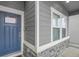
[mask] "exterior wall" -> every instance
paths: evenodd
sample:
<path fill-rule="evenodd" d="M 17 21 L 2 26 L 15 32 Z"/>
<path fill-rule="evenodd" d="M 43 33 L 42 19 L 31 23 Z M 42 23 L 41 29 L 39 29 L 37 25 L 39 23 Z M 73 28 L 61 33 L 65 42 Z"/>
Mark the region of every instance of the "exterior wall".
<path fill-rule="evenodd" d="M 62 13 L 68 16 L 68 14 L 64 7 L 59 3 L 57 2 L 47 2 L 49 1 L 44 2 L 46 1 L 42 2 L 40 0 L 39 5 L 39 29 L 40 27 L 39 32 L 39 44 L 40 46 L 48 43 L 51 42 L 51 11 L 50 7 L 52 6 L 53 7 Z"/>
<path fill-rule="evenodd" d="M 39 44 L 40 46 L 48 43 L 51 42 L 51 32 L 50 34 L 51 28 L 51 14 L 50 7 L 46 4 L 42 2 L 39 2 Z"/>
<path fill-rule="evenodd" d="M 69 44 L 69 40 L 67 40 L 65 41 L 60 43 L 50 48 L 43 51 L 37 54 L 39 55 L 36 56 L 41 57 L 55 57 L 62 56 L 62 54 L 65 48 L 67 48 Z"/>
<path fill-rule="evenodd" d="M 24 33 L 24 41 L 26 41 L 30 44 L 34 46 L 35 46 L 35 2 L 33 1 L 29 1 L 25 2 L 24 18 L 25 18 L 24 21 L 24 30 L 25 28 Z M 26 45 L 29 45 L 25 43 L 24 43 L 23 47 L 24 45 L 23 51 L 23 55 L 26 57 L 32 57 L 36 56 L 35 52 L 30 48 Z"/>
<path fill-rule="evenodd" d="M 68 16 L 68 14 L 66 10 L 64 10 L 64 6 L 63 8 L 58 2 L 39 2 L 39 44 L 41 48 L 41 46 L 47 44 L 51 42 L 51 11 L 50 7 L 52 6 L 56 8 L 58 10 L 64 14 Z M 35 46 L 35 21 L 36 13 L 35 15 L 36 10 L 35 9 L 35 4 L 36 6 L 35 2 L 26 2 L 25 5 L 25 22 L 24 20 L 25 24 L 25 41 L 27 41 L 33 45 Z M 52 46 L 52 47 L 45 50 L 41 52 L 37 53 L 36 53 L 31 49 L 25 45 L 24 46 L 24 52 L 23 50 L 24 54 L 23 52 L 24 56 L 31 57 L 35 56 L 34 57 L 36 56 L 41 57 L 43 56 L 44 57 L 55 56 L 53 57 L 58 56 L 59 56 L 63 50 L 67 47 L 68 47 L 69 40 L 67 40 L 65 41 L 60 43 L 54 46 Z M 40 47 L 37 48 L 38 50 L 39 48 Z"/>
<path fill-rule="evenodd" d="M 28 41 L 30 44 L 35 45 L 35 2 L 34 1 L 28 2 L 30 1 L 26 2 L 25 3 L 25 15 L 24 13 L 25 17 L 23 18 L 25 18 L 24 22 L 26 23 L 24 23 L 25 27 L 25 41 Z"/>
<path fill-rule="evenodd" d="M 61 12 L 66 15 L 67 15 L 69 14 L 65 11 L 67 10 L 64 10 L 64 6 L 63 8 L 58 2 L 40 2 L 39 5 L 39 29 L 40 27 L 39 32 L 39 42 L 40 46 L 51 42 L 51 32 L 50 34 L 51 28 L 50 29 L 51 25 L 51 12 L 50 7 L 52 6 Z M 25 14 L 24 18 L 25 18 L 24 22 L 26 23 L 24 23 L 25 27 L 25 31 L 24 29 L 25 33 L 24 31 L 25 37 L 24 35 L 25 39 L 24 40 L 29 42 L 31 44 L 35 46 L 35 2 L 34 1 L 28 2 L 30 1 L 26 2 L 25 3 L 25 8 L 24 6 L 24 2 L 20 1 L 22 2 L 18 1 L 19 2 L 15 1 L 8 1 L 10 2 L 6 1 L 1 1 L 0 4 L 1 5 L 9 7 L 20 10 L 24 11 L 25 12 L 24 16 Z M 63 49 L 61 49 L 62 51 L 64 49 L 64 47 L 67 47 L 68 46 L 68 42 L 70 41 L 65 41 L 61 43 L 60 43 L 55 46 L 45 50 L 45 51 L 38 53 L 38 54 L 32 51 L 31 49 L 24 45 L 24 52 L 23 50 L 24 54 L 23 52 L 24 56 L 38 56 L 36 55 L 41 56 L 59 56 L 57 55 L 62 53 L 59 52 L 60 50 L 60 48 L 63 48 Z M 49 53 L 53 50 L 55 50 L 54 52 L 54 55 L 53 53 Z M 59 48 L 58 50 L 56 50 L 54 49 L 56 49 Z"/>
<path fill-rule="evenodd" d="M 69 16 L 69 26 L 70 38 L 70 45 L 73 46 L 78 47 L 79 49 L 79 14 L 75 15 Z"/>
<path fill-rule="evenodd" d="M 0 5 L 6 6 L 9 7 L 20 10 L 24 11 L 24 2 L 20 1 L 0 1 Z"/>
<path fill-rule="evenodd" d="M 58 2 L 51 2 L 45 1 L 47 2 L 43 1 L 45 2 L 39 2 L 39 43 L 40 47 L 46 44 L 52 43 L 51 42 L 51 8 L 49 7 L 53 7 L 65 15 L 68 16 L 68 12 L 65 10 L 64 6 L 63 6 Z M 51 56 L 55 57 L 56 55 L 56 57 L 61 55 L 64 49 L 68 47 L 69 43 L 69 39 L 67 40 L 66 40 L 62 42 L 61 42 L 58 44 L 54 46 L 52 46 L 52 47 L 45 50 L 37 54 L 37 56 L 47 57 L 51 57 Z M 67 23 L 68 25 L 68 20 Z M 67 30 L 68 30 L 68 29 L 67 28 Z"/>

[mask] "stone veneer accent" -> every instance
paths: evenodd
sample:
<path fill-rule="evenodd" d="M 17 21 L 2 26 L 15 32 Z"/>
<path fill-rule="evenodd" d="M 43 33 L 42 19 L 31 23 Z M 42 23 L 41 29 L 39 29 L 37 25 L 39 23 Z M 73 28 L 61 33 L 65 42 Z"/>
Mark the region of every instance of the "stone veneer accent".
<path fill-rule="evenodd" d="M 36 57 L 38 55 L 34 52 L 24 44 L 23 56 L 26 57 Z"/>
<path fill-rule="evenodd" d="M 69 40 L 65 40 L 67 41 L 64 41 L 60 43 L 59 43 L 56 45 L 52 47 L 41 52 L 37 54 L 27 47 L 24 48 L 24 56 L 27 57 L 37 57 L 35 56 L 40 57 L 56 57 L 61 56 L 65 48 L 67 48 L 69 45 Z M 25 45 L 24 44 L 24 46 L 25 46 Z"/>

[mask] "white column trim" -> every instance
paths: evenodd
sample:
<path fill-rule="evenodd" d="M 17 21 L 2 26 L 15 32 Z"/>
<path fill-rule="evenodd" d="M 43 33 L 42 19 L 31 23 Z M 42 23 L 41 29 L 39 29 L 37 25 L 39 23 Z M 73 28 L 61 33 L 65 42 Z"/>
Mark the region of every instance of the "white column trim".
<path fill-rule="evenodd" d="M 35 46 L 37 51 L 38 51 L 39 45 L 39 1 L 36 1 L 35 4 L 35 35 L 36 33 L 35 38 Z"/>
<path fill-rule="evenodd" d="M 27 47 L 31 49 L 36 53 L 38 52 L 39 44 L 39 1 L 35 1 L 35 45 L 33 45 L 30 43 L 26 41 L 24 41 L 24 43 Z"/>

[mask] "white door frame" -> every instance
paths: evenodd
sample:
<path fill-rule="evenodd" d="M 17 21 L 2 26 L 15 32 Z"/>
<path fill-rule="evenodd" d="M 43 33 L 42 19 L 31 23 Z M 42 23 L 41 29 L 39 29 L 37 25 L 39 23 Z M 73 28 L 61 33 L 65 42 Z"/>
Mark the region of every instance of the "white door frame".
<path fill-rule="evenodd" d="M 24 35 L 24 11 L 19 10 L 8 7 L 0 5 L 0 11 L 2 11 L 12 13 L 19 15 L 21 15 L 21 51 L 20 51 L 16 53 L 12 53 L 4 56 L 10 56 L 8 57 L 12 56 L 10 57 L 21 55 L 19 54 L 23 54 L 23 47 Z"/>

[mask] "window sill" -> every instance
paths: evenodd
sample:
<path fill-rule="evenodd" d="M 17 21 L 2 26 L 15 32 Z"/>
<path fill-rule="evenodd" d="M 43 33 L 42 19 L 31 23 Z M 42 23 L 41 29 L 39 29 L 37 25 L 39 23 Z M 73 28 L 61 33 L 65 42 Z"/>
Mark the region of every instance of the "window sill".
<path fill-rule="evenodd" d="M 39 50 L 37 51 L 38 53 L 43 51 L 51 47 L 56 45 L 57 44 L 69 39 L 71 37 L 69 36 L 68 36 L 64 38 L 56 41 L 55 42 L 51 41 L 50 43 L 43 45 L 36 49 Z"/>

